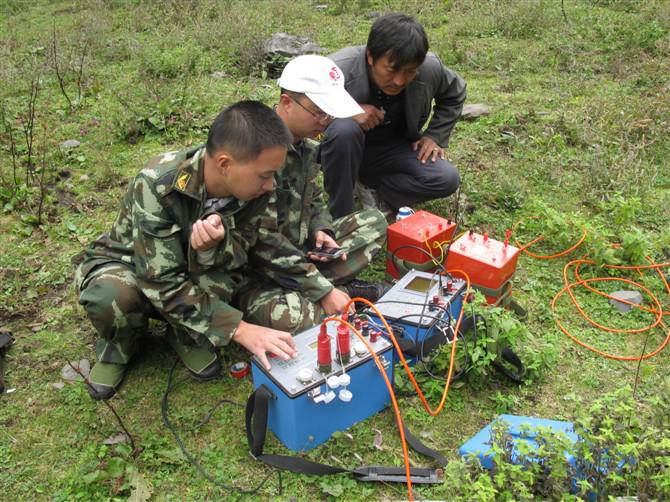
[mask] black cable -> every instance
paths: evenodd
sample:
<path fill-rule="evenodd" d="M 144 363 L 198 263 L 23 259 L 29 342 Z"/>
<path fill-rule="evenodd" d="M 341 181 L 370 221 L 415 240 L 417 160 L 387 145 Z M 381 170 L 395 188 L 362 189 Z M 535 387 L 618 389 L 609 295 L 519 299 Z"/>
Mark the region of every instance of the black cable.
<path fill-rule="evenodd" d="M 190 430 L 190 432 L 194 432 L 198 429 L 204 425 L 209 422 L 215 411 L 223 404 L 230 404 L 239 407 L 244 408 L 244 405 L 228 399 L 224 398 L 217 402 L 210 410 L 203 419 L 203 420 Z"/>
<path fill-rule="evenodd" d="M 253 489 L 244 489 L 223 483 L 215 478 L 206 471 L 198 461 L 186 448 L 176 429 L 169 419 L 169 392 L 174 388 L 173 381 L 173 375 L 179 359 L 177 357 L 169 373 L 167 384 L 161 403 L 161 413 L 163 422 L 167 429 L 171 432 L 182 452 L 187 459 L 196 469 L 202 476 L 216 486 L 230 492 L 235 492 L 246 495 L 252 495 L 258 493 L 268 480 L 274 473 L 272 471 Z M 282 495 L 282 484 L 281 473 L 277 469 L 279 490 L 279 495 Z M 219 407 L 220 402 L 214 407 Z"/>
<path fill-rule="evenodd" d="M 466 352 L 465 357 L 465 362 L 463 368 L 459 371 L 452 375 L 451 381 L 456 381 L 463 377 L 467 369 L 469 360 L 467 354 L 467 342 L 466 338 L 464 334 L 459 332 L 457 337 L 463 339 L 463 347 Z M 421 360 L 422 364 L 422 369 L 433 379 L 439 381 L 445 381 L 447 378 L 438 375 L 433 374 L 424 360 Z"/>

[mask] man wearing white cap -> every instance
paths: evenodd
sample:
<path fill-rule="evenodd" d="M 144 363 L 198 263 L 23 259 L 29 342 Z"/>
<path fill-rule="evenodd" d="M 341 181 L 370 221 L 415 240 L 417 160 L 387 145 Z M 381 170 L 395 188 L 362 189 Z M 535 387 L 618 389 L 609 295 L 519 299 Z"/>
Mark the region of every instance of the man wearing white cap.
<path fill-rule="evenodd" d="M 278 82 L 281 89 L 279 102 L 274 109 L 293 135 L 293 144 L 289 147 L 285 167 L 276 174 L 276 195 L 270 202 L 259 233 L 259 242 L 252 255 L 273 259 L 273 270 L 256 268 L 252 286 L 239 295 L 238 301 L 247 321 L 291 332 L 303 330 L 319 322 L 326 315 L 340 314 L 351 297 L 362 296 L 374 302 L 384 291 L 383 285 L 366 283 L 355 278 L 381 248 L 386 234 L 386 221 L 382 213 L 375 209 L 366 209 L 332 221 L 318 178 L 320 168 L 316 160 L 318 144 L 311 140 L 322 133 L 334 118 L 346 118 L 363 112 L 344 88 L 344 78 L 338 66 L 324 56 L 304 55 L 294 59 L 287 64 Z"/>

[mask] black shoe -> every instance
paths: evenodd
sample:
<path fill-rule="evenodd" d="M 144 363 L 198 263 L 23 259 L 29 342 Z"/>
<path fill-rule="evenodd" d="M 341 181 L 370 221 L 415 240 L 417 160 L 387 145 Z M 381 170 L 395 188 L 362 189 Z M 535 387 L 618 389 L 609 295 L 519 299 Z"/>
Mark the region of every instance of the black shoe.
<path fill-rule="evenodd" d="M 222 366 L 220 358 L 218 354 L 216 354 L 216 359 L 209 365 L 204 369 L 198 373 L 195 372 L 189 369 L 189 373 L 190 373 L 193 379 L 200 381 L 206 381 L 211 380 L 217 378 L 221 376 L 222 370 Z"/>
<path fill-rule="evenodd" d="M 376 302 L 381 297 L 390 289 L 390 286 L 383 282 L 377 283 L 372 283 L 356 279 L 355 279 L 344 285 L 344 287 L 351 298 L 360 297 L 365 299 L 372 303 Z"/>
<path fill-rule="evenodd" d="M 89 383 L 88 390 L 89 394 L 93 400 L 108 400 L 116 394 L 116 388 L 107 386 L 93 383 Z"/>
<path fill-rule="evenodd" d="M 97 361 L 93 367 L 89 375 L 88 390 L 91 397 L 95 400 L 106 400 L 112 397 L 116 392 L 117 388 L 123 379 L 126 369 L 126 364 L 109 363 L 101 361 Z"/>
<path fill-rule="evenodd" d="M 221 375 L 222 367 L 219 355 L 215 348 L 207 341 L 203 341 L 201 345 L 186 345 L 175 332 L 173 328 L 169 326 L 166 332 L 166 337 L 168 342 L 176 352 L 194 379 L 202 381 L 211 380 Z"/>

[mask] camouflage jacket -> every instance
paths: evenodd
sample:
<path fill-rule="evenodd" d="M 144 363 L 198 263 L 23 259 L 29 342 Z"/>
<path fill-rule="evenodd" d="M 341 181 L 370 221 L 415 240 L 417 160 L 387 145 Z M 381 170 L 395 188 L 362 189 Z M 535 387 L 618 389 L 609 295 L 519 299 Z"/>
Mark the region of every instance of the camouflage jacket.
<path fill-rule="evenodd" d="M 266 277 L 286 288 L 300 291 L 310 300 L 314 302 L 319 300 L 333 289 L 332 283 L 322 275 L 314 264 L 306 258 L 305 254 L 314 244 L 314 234 L 320 229 L 333 236 L 332 220 L 324 199 L 323 193 L 317 180 L 319 166 L 316 161 L 317 144 L 312 141 L 304 140 L 289 147 L 285 166 L 276 174 L 277 188 L 275 194 L 270 200 L 262 220 L 258 243 L 253 250 L 252 260 Z"/>
<path fill-rule="evenodd" d="M 98 265 L 114 261 L 126 264 L 134 270 L 142 291 L 165 319 L 172 324 L 205 336 L 216 346 L 224 345 L 229 341 L 242 318 L 242 313 L 227 303 L 244 280 L 241 269 L 248 263 L 248 250 L 256 241 L 261 217 L 270 196 L 264 196 L 249 202 L 232 201 L 219 211 L 226 229 L 225 238 L 218 244 L 213 266 L 205 268 L 198 264 L 197 254 L 190 246 L 191 227 L 194 222 L 205 215 L 203 209 L 206 199 L 203 169 L 204 146 L 193 149 L 166 153 L 151 160 L 131 183 L 123 199 L 121 209 L 109 233 L 103 235 L 88 247 L 85 259 L 77 273 L 79 286 L 89 272 Z M 219 294 L 215 294 L 199 285 L 200 279 L 208 273 L 217 284 Z"/>

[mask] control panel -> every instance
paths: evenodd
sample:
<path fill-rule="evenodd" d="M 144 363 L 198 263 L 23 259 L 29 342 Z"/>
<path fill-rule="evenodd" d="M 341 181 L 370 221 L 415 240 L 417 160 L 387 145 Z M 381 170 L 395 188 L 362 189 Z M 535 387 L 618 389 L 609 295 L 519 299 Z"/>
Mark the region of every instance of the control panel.
<path fill-rule="evenodd" d="M 270 371 L 265 370 L 254 355 L 253 360 L 257 368 L 265 373 L 284 393 L 293 398 L 309 392 L 325 383 L 329 389 L 345 388 L 349 382 L 346 372 L 372 359 L 372 356 L 363 342 L 345 325 L 332 322 L 323 327 L 317 326 L 295 335 L 293 339 L 298 353 L 296 358 L 284 361 L 276 357 L 269 358 L 272 366 Z M 382 337 L 368 337 L 367 341 L 378 355 L 391 347 L 390 342 Z M 340 398 L 348 396 L 345 392 Z M 324 353 L 328 354 L 324 360 Z M 326 342 L 328 347 L 324 348 Z"/>
<path fill-rule="evenodd" d="M 462 297 L 466 284 L 462 279 L 420 271 L 411 270 L 392 287 L 375 305 L 381 314 L 389 321 L 401 320 L 403 324 L 425 328 L 432 326 L 436 321 L 435 317 L 442 317 L 442 313 L 448 311 L 453 318 L 459 314 L 462 303 Z M 373 310 L 369 309 L 368 313 L 374 314 Z M 440 315 L 436 315 L 436 311 L 440 311 Z"/>
<path fill-rule="evenodd" d="M 268 404 L 268 427 L 286 447 L 294 451 L 307 451 L 328 440 L 334 432 L 344 430 L 382 410 L 389 404 L 390 398 L 385 379 L 393 383 L 393 353 L 391 343 L 376 332 L 370 332 L 363 327 L 360 319 L 354 319 L 352 324 L 368 334 L 366 340 L 379 359 L 382 372 L 363 342 L 343 323 L 334 322 L 309 329 L 294 336 L 298 356 L 286 362 L 275 357 L 271 359 L 272 367 L 270 371 L 265 370 L 256 357 L 252 358 L 252 374 L 255 387 L 265 386 L 274 396 Z"/>

